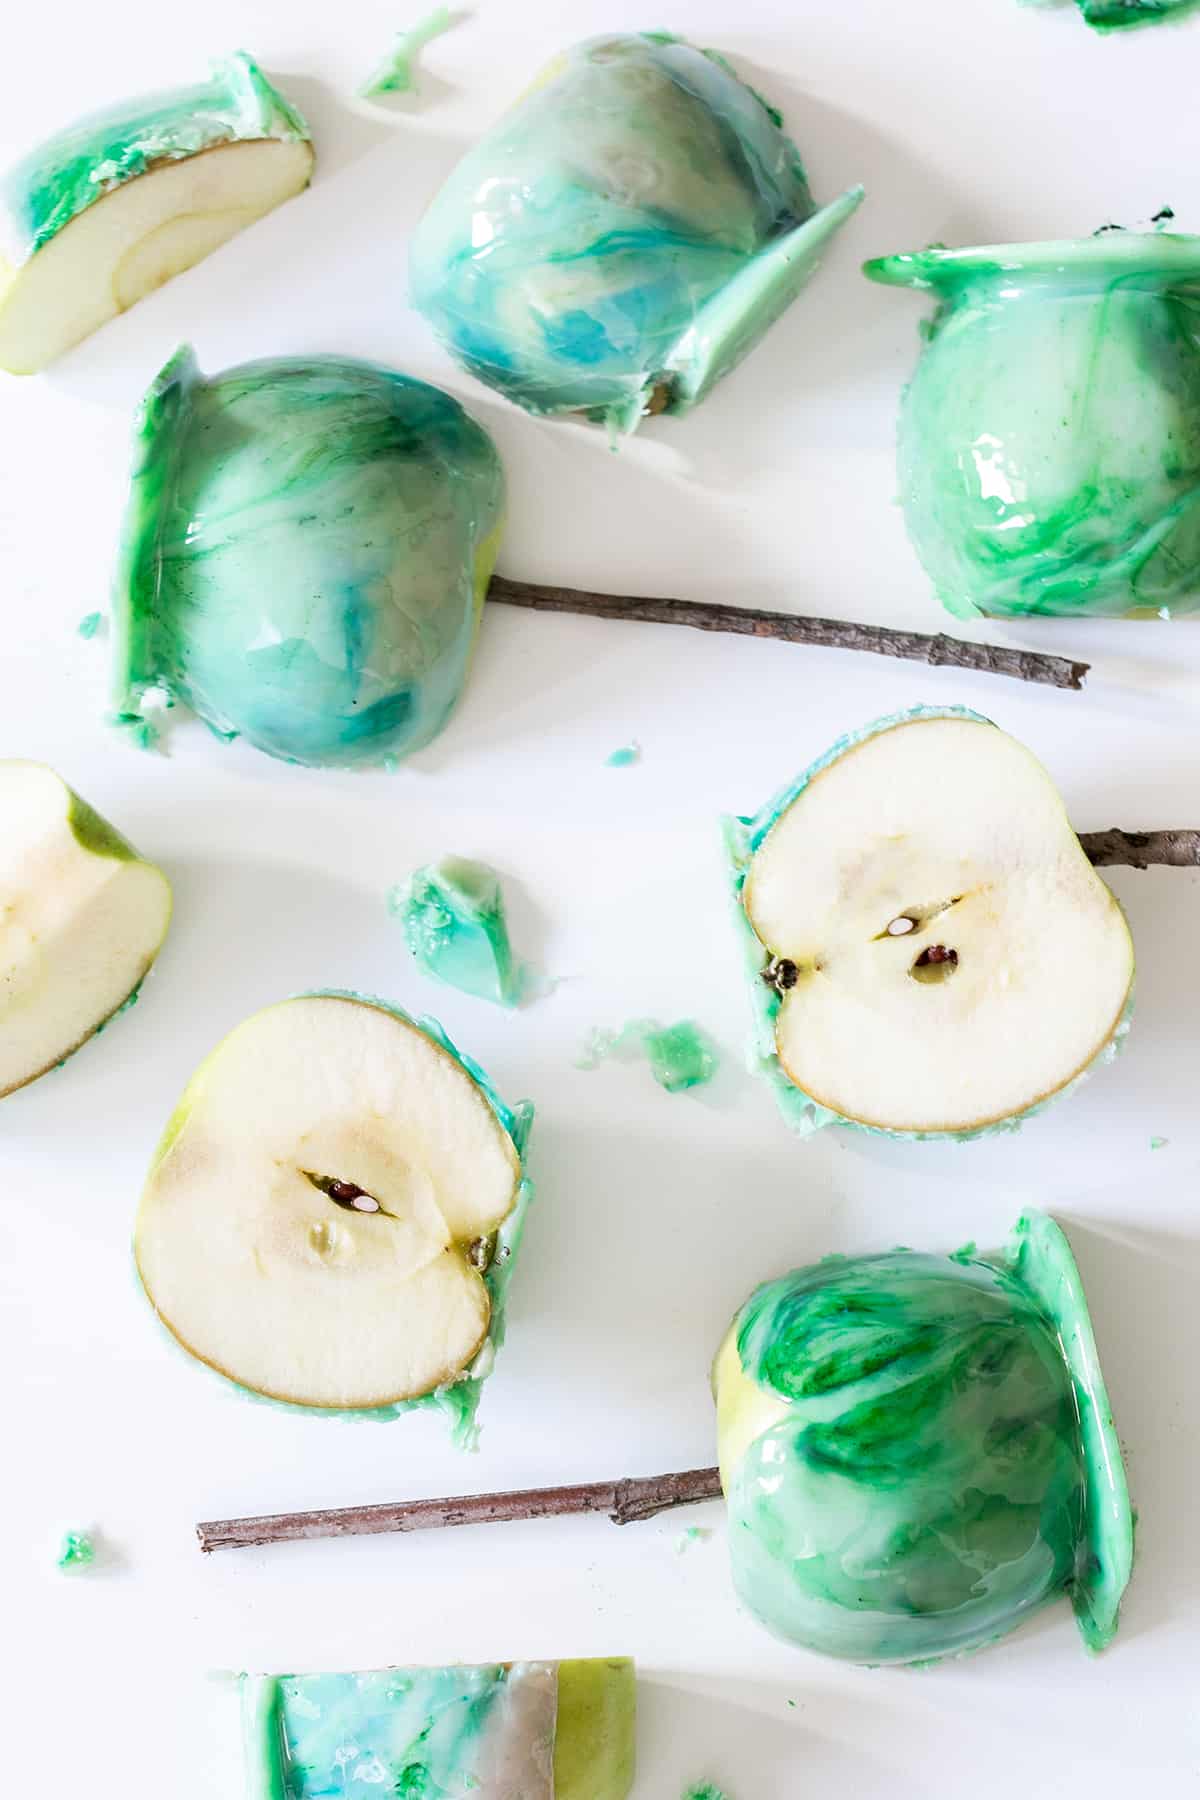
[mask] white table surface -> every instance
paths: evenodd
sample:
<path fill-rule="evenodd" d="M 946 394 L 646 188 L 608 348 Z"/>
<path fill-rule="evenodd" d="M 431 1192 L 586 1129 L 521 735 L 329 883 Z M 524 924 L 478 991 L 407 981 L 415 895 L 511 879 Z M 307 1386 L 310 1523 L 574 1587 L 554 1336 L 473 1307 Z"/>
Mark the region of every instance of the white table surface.
<path fill-rule="evenodd" d="M 1200 25 L 1097 40 L 1069 8 L 1040 15 L 1007 0 L 657 0 L 493 0 L 429 51 L 420 103 L 375 109 L 348 97 L 414 7 L 358 0 L 101 7 L 21 6 L 4 24 L 1 126 L 6 154 L 100 100 L 189 77 L 207 57 L 244 43 L 311 116 L 322 162 L 314 188 L 34 380 L 0 379 L 0 753 L 48 759 L 172 875 L 176 921 L 143 1001 L 65 1068 L 3 1104 L 0 1349 L 6 1367 L 2 1475 L 4 1793 L 57 1800 L 230 1800 L 240 1791 L 232 1671 L 629 1652 L 643 1671 L 640 1800 L 669 1800 L 703 1776 L 741 1800 L 943 1800 L 1197 1792 L 1198 1449 L 1197 1018 L 1200 1013 L 1200 879 L 1189 872 L 1115 873 L 1140 949 L 1140 1009 L 1126 1056 L 1018 1135 L 961 1148 L 899 1145 L 831 1132 L 801 1144 L 740 1066 L 747 1011 L 722 885 L 716 816 L 752 807 L 845 728 L 921 699 L 973 704 L 1028 743 L 1052 769 L 1079 828 L 1200 824 L 1196 737 L 1200 624 L 992 627 L 989 633 L 1094 659 L 1082 696 L 829 652 L 498 611 L 488 617 L 466 702 L 439 741 L 393 776 L 292 770 L 180 719 L 163 758 L 133 752 L 104 727 L 106 644 L 74 635 L 80 615 L 105 606 L 135 400 L 178 342 L 190 338 L 209 371 L 270 352 L 343 351 L 392 362 L 453 389 L 496 434 L 510 473 L 513 509 L 501 569 L 522 576 L 941 627 L 892 501 L 895 402 L 916 353 L 920 301 L 861 281 L 862 257 L 925 244 L 1070 235 L 1174 205 L 1183 228 L 1200 227 L 1195 91 Z M 833 1249 L 994 1243 L 1031 1202 L 1067 1220 L 1085 1276 L 1141 1516 L 1138 1565 L 1115 1648 L 1089 1661 L 1062 1603 L 988 1653 L 926 1673 L 863 1672 L 778 1646 L 733 1605 L 718 1505 L 621 1531 L 592 1519 L 199 1556 L 191 1524 L 218 1515 L 650 1472 L 714 1459 L 707 1362 L 731 1312 L 758 1279 Z M 141 1177 L 162 1123 L 197 1059 L 243 1015 L 295 990 L 326 984 L 378 991 L 439 1015 L 510 1095 L 535 1098 L 537 1203 L 513 1296 L 510 1340 L 484 1400 L 481 1454 L 460 1458 L 432 1418 L 354 1427 L 244 1404 L 164 1346 L 132 1279 L 127 1240 Z M 598 431 L 529 421 L 455 371 L 405 305 L 405 232 L 462 148 L 565 40 L 618 27 L 671 26 L 719 47 L 785 110 L 822 199 L 861 177 L 870 195 L 811 290 L 738 374 L 687 422 L 656 421 L 614 456 Z M 421 980 L 383 898 L 412 866 L 447 850 L 489 858 L 509 876 L 519 946 L 568 981 L 514 1018 Z M 701 1096 L 667 1097 L 640 1066 L 573 1067 L 587 1028 L 644 1013 L 697 1016 L 726 1048 L 724 1072 Z M 52 1566 L 58 1530 L 98 1525 L 112 1553 L 92 1577 L 65 1579 Z M 677 1555 L 676 1536 L 687 1523 L 714 1527 L 713 1539 Z M 636 736 L 642 764 L 613 771 L 604 757 Z"/>

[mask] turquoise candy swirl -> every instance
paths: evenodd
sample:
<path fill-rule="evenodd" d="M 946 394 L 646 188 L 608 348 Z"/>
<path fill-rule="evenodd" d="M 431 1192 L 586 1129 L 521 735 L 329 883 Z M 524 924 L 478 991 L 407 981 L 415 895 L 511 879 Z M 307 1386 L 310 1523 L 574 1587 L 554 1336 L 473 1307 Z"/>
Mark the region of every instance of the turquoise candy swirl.
<path fill-rule="evenodd" d="M 1168 616 L 1200 609 L 1200 238 L 1196 237 L 1111 231 L 1083 241 L 922 252 L 867 263 L 871 279 L 931 291 L 938 305 L 901 412 L 899 440 L 900 493 L 912 541 L 943 603 L 955 615 Z"/>
<path fill-rule="evenodd" d="M 144 400 L 137 427 L 137 457 L 112 614 L 117 717 L 135 722 L 150 689 L 182 701 L 222 736 L 240 735 L 270 755 L 303 764 L 360 764 L 417 750 L 441 730 L 462 689 L 499 538 L 504 492 L 502 468 L 491 440 L 451 397 L 434 387 L 374 365 L 330 357 L 257 361 L 206 381 L 187 349 L 165 367 Z"/>
<path fill-rule="evenodd" d="M 904 1251 L 857 1258 L 832 1257 L 762 1286 L 741 1309 L 718 1361 L 716 1379 L 735 1586 L 748 1609 L 782 1638 L 832 1656 L 870 1664 L 922 1662 L 977 1648 L 1003 1635 L 1040 1605 L 1067 1592 L 1089 1648 L 1102 1648 L 1112 1637 L 1132 1558 L 1132 1521 L 1120 1454 L 1076 1268 L 1065 1238 L 1054 1222 L 1036 1213 L 1022 1220 L 1007 1254 L 980 1258 L 972 1247 L 949 1258 Z"/>
<path fill-rule="evenodd" d="M 476 377 L 534 413 L 582 412 L 616 430 L 632 430 L 645 411 L 685 411 L 748 352 L 812 274 L 826 241 L 862 200 L 860 188 L 817 215 L 798 153 L 771 108 L 737 78 L 724 60 L 661 32 L 591 39 L 555 59 L 505 118 L 461 161 L 432 203 L 414 237 L 411 256 L 412 299 L 452 354 Z"/>

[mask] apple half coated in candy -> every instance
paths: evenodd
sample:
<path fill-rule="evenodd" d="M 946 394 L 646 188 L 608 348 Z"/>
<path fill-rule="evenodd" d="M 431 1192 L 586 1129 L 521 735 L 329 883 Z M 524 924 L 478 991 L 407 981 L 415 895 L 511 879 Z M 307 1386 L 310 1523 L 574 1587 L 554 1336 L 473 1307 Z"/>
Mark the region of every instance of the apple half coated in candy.
<path fill-rule="evenodd" d="M 1099 1059 L 1111 1053 L 1128 1024 L 1135 970 L 1131 934 L 1117 901 L 1089 864 L 1046 771 L 1026 749 L 986 720 L 962 709 L 917 709 L 847 736 L 754 818 L 730 821 L 727 831 L 757 1010 L 759 1067 L 773 1080 L 787 1117 L 802 1131 L 838 1121 L 899 1136 L 960 1138 L 1011 1125 L 1066 1090 Z"/>
<path fill-rule="evenodd" d="M 0 178 L 0 367 L 18 374 L 33 373 L 309 184 L 314 155 L 305 122 L 242 51 L 215 65 L 208 83 L 126 101 L 59 131 Z"/>
<path fill-rule="evenodd" d="M 470 1437 L 479 1389 L 501 1337 L 505 1295 L 529 1197 L 522 1161 L 532 1108 L 508 1109 L 432 1021 L 417 1022 L 381 1002 L 329 993 L 291 999 L 252 1016 L 226 1038 L 190 1081 L 155 1155 L 136 1221 L 135 1256 L 145 1291 L 162 1322 L 185 1349 L 253 1394 L 312 1409 L 386 1413 L 433 1397 Z"/>
<path fill-rule="evenodd" d="M 471 1795 L 473 1800 L 626 1800 L 634 1781 L 637 1684 L 632 1661 L 622 1658 L 568 1661 L 390 1668 L 359 1673 L 243 1677 L 243 1714 L 247 1769 L 247 1800 L 312 1800 L 354 1792 L 420 1797 Z"/>
<path fill-rule="evenodd" d="M 178 698 L 222 737 L 239 736 L 283 761 L 317 765 L 374 763 L 419 749 L 442 729 L 464 685 L 499 541 L 504 501 L 503 470 L 489 435 L 441 390 L 376 365 L 332 357 L 261 360 L 207 380 L 186 348 L 164 368 L 143 401 L 136 428 L 135 467 L 113 604 L 114 699 L 118 721 L 138 726 L 148 693 Z"/>
<path fill-rule="evenodd" d="M 582 413 L 616 431 L 632 431 L 646 412 L 684 413 L 750 351 L 813 275 L 829 242 L 863 199 L 861 187 L 816 212 L 798 152 L 780 128 L 779 116 L 714 52 L 702 51 L 662 31 L 602 36 L 558 56 L 451 174 L 416 230 L 411 251 L 412 299 L 449 351 L 475 376 L 534 414 Z"/>
<path fill-rule="evenodd" d="M 745 1606 L 775 1634 L 806 1649 L 867 1664 L 924 1662 L 975 1649 L 1001 1637 L 1041 1605 L 1067 1594 L 1086 1645 L 1096 1651 L 1111 1642 L 1133 1563 L 1133 1522 L 1122 1459 L 1077 1268 L 1067 1240 L 1053 1219 L 1034 1212 L 1021 1219 L 1005 1252 L 981 1257 L 972 1246 L 947 1257 L 902 1250 L 876 1256 L 829 1258 L 759 1287 L 738 1314 L 713 1367 L 734 1584 Z"/>
<path fill-rule="evenodd" d="M 1113 231 L 1081 240 L 924 251 L 870 261 L 865 272 L 876 281 L 926 292 L 937 302 L 914 375 L 902 399 L 898 438 L 899 492 L 910 537 L 941 601 L 956 616 L 1170 617 L 1200 608 L 1200 236 Z"/>
<path fill-rule="evenodd" d="M 9 1093 L 55 1067 L 88 1039 L 135 994 L 165 939 L 171 913 L 171 893 L 168 880 L 49 768 L 27 760 L 0 762 L 0 1096 Z"/>

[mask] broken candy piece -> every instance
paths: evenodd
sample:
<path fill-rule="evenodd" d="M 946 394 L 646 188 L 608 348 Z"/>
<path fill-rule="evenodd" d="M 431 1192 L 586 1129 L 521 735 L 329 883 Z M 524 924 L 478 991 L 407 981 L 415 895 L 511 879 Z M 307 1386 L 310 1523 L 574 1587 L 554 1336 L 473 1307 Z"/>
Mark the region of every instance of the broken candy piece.
<path fill-rule="evenodd" d="M 656 1082 L 670 1093 L 685 1091 L 709 1083 L 717 1069 L 720 1057 L 715 1045 L 695 1022 L 685 1020 L 666 1027 L 651 1019 L 629 1021 L 619 1032 L 593 1031 L 578 1066 L 590 1071 L 609 1056 L 640 1052 L 645 1055 Z"/>
<path fill-rule="evenodd" d="M 1112 231 L 1074 241 L 930 250 L 871 261 L 864 270 L 872 280 L 931 293 L 937 307 L 900 409 L 899 491 L 911 540 L 941 600 L 955 616 L 1170 617 L 1200 610 L 1200 236 Z"/>
<path fill-rule="evenodd" d="M 687 411 L 748 353 L 815 272 L 828 241 L 860 204 L 861 187 L 816 213 L 797 149 L 781 131 L 778 116 L 715 52 L 702 51 L 664 32 L 597 37 L 560 54 L 451 174 L 415 231 L 410 264 L 413 301 L 449 351 L 476 377 L 534 414 L 582 413 L 618 432 L 631 432 L 646 413 Z"/>
<path fill-rule="evenodd" d="M 454 19 L 449 9 L 442 4 L 412 27 L 400 34 L 388 55 L 358 90 L 360 96 L 368 98 L 390 93 L 405 93 L 416 88 L 416 64 L 420 52 L 426 44 L 453 28 Z"/>
<path fill-rule="evenodd" d="M 236 233 L 308 186 L 314 156 L 306 123 L 243 51 L 216 63 L 208 83 L 123 102 L 56 133 L 0 179 L 0 367 L 17 374 L 33 373 L 175 275 L 202 259 Z"/>
<path fill-rule="evenodd" d="M 993 1255 L 942 1257 L 904 1250 L 870 1256 L 829 1258 L 759 1287 L 738 1313 L 714 1365 L 720 1459 L 735 1587 L 747 1608 L 778 1637 L 831 1656 L 869 1664 L 922 1662 L 972 1650 L 998 1639 L 1044 1603 L 1067 1594 L 1087 1648 L 1101 1650 L 1112 1640 L 1132 1565 L 1133 1523 L 1122 1458 L 1077 1268 L 1062 1230 L 1043 1213 L 1021 1218 L 1005 1251 Z"/>
<path fill-rule="evenodd" d="M 510 1008 L 517 1004 L 523 988 L 523 968 L 515 962 L 509 941 L 503 893 L 498 873 L 487 864 L 449 856 L 438 863 L 417 869 L 407 884 L 392 891 L 388 906 L 402 920 L 409 949 L 425 974 L 473 996 Z"/>
<path fill-rule="evenodd" d="M 641 749 L 639 744 L 635 741 L 628 745 L 619 748 L 610 753 L 605 760 L 607 767 L 622 768 L 632 766 L 639 762 L 641 757 Z"/>
<path fill-rule="evenodd" d="M 353 1789 L 415 1797 L 469 1794 L 476 1800 L 627 1800 L 634 1776 L 636 1709 L 634 1665 L 627 1658 L 577 1661 L 386 1669 L 361 1673 L 243 1677 L 243 1711 L 249 1800 L 312 1800 Z"/>
<path fill-rule="evenodd" d="M 118 721 L 137 724 L 156 692 L 183 702 L 219 735 L 238 734 L 270 756 L 309 765 L 373 764 L 420 748 L 442 729 L 465 683 L 484 596 L 499 544 L 504 498 L 503 470 L 489 435 L 440 389 L 372 364 L 333 357 L 266 359 L 206 380 L 189 349 L 181 349 L 163 369 L 143 401 L 136 428 L 136 461 L 112 608 L 114 699 Z"/>

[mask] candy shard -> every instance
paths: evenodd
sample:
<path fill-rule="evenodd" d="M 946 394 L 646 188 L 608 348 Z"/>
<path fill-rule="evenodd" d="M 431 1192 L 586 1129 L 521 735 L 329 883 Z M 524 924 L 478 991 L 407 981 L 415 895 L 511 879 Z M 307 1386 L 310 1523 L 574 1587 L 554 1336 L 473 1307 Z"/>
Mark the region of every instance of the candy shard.
<path fill-rule="evenodd" d="M 481 1800 L 626 1800 L 633 1782 L 636 1699 L 633 1663 L 625 1659 L 594 1659 L 585 1661 L 387 1669 L 354 1674 L 243 1676 L 243 1720 L 249 1800 L 315 1800 L 355 1782 L 367 1792 L 384 1783 L 388 1792 L 413 1797 L 471 1793 Z"/>
<path fill-rule="evenodd" d="M 717 1358 L 714 1376 L 735 1585 L 748 1608 L 778 1636 L 832 1656 L 865 1663 L 920 1663 L 978 1648 L 1004 1635 L 1038 1606 L 1067 1593 L 1087 1648 L 1098 1651 L 1112 1639 L 1132 1565 L 1133 1523 L 1121 1454 L 1076 1265 L 1064 1234 L 1045 1214 L 1023 1215 L 1004 1253 L 967 1260 L 910 1252 L 827 1260 L 764 1285 L 743 1306 Z"/>
<path fill-rule="evenodd" d="M 428 43 L 452 29 L 456 21 L 448 6 L 439 5 L 415 25 L 398 35 L 392 49 L 357 91 L 365 99 L 391 93 L 406 93 L 417 88 L 416 67 L 419 53 Z"/>
<path fill-rule="evenodd" d="M 525 969 L 514 959 L 508 934 L 505 903 L 499 875 L 489 864 L 448 856 L 436 864 L 417 869 L 405 884 L 389 894 L 389 909 L 402 920 L 409 949 L 424 973 L 470 995 L 510 1008 L 517 1005 L 526 992 Z"/>
<path fill-rule="evenodd" d="M 858 187 L 817 213 L 797 151 L 764 101 L 739 80 L 724 60 L 662 31 L 595 38 L 562 53 L 452 173 L 417 228 L 411 254 L 412 299 L 447 348 L 472 374 L 531 412 L 552 415 L 579 411 L 615 433 L 632 432 L 646 414 L 685 412 L 748 353 L 816 270 L 827 243 L 864 197 Z"/>

